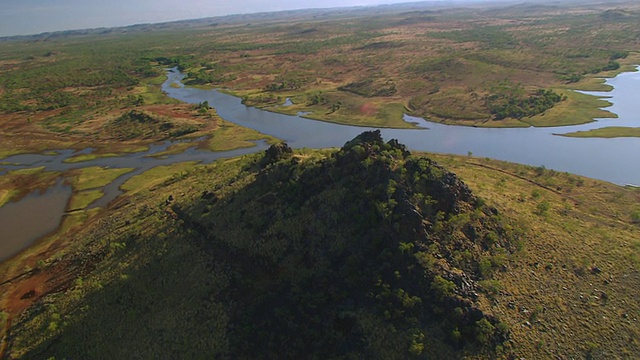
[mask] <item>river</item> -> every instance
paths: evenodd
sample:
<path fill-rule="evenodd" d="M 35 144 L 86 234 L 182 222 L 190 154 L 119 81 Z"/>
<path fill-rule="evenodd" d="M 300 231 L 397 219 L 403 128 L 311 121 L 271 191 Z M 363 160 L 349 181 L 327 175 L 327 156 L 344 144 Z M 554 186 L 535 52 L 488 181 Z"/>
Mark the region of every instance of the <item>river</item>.
<path fill-rule="evenodd" d="M 640 148 L 640 138 L 617 138 L 613 139 L 591 138 L 572 138 L 553 135 L 611 126 L 621 126 L 640 127 L 640 103 L 636 98 L 640 83 L 640 72 L 622 73 L 615 78 L 606 81 L 615 88 L 612 92 L 592 94 L 609 97 L 614 106 L 608 109 L 619 115 L 619 119 L 597 119 L 592 123 L 574 126 L 539 128 L 518 128 L 506 129 L 465 127 L 426 122 L 422 119 L 405 116 L 406 121 L 415 122 L 429 129 L 381 129 L 385 138 L 395 138 L 413 150 L 457 154 L 466 154 L 470 151 L 475 156 L 488 157 L 513 162 L 545 167 L 603 180 L 618 184 L 640 184 Z M 185 87 L 181 84 L 184 74 L 174 70 L 169 72 L 169 77 L 162 88 L 169 96 L 188 103 L 197 103 L 208 101 L 224 119 L 285 140 L 290 146 L 316 148 L 341 146 L 347 141 L 368 128 L 341 125 L 306 119 L 302 117 L 278 114 L 242 105 L 240 99 L 214 90 L 205 90 Z"/>
<path fill-rule="evenodd" d="M 622 138 L 610 139 L 561 137 L 553 134 L 587 130 L 608 126 L 640 127 L 640 102 L 635 99 L 640 83 L 640 72 L 631 72 L 606 80 L 615 90 L 605 93 L 591 93 L 598 96 L 606 96 L 613 105 L 607 109 L 618 114 L 619 119 L 600 119 L 588 124 L 567 127 L 498 129 L 453 126 L 427 122 L 423 119 L 405 116 L 406 121 L 418 124 L 421 129 L 381 129 L 383 136 L 387 139 L 395 138 L 412 150 L 458 154 L 472 152 L 474 156 L 487 157 L 574 173 L 619 184 L 640 184 L 640 138 Z M 338 147 L 362 132 L 373 128 L 349 126 L 317 121 L 298 116 L 284 115 L 244 106 L 240 99 L 217 91 L 185 87 L 181 82 L 185 75 L 172 68 L 162 88 L 169 96 L 187 103 L 195 104 L 208 101 L 223 119 L 284 140 L 294 148 L 311 148 Z M 94 166 L 117 168 L 135 168 L 103 189 L 105 196 L 93 203 L 91 207 L 104 206 L 120 194 L 119 186 L 131 177 L 156 166 L 188 161 L 210 162 L 216 159 L 235 156 L 264 150 L 268 145 L 259 141 L 255 147 L 225 152 L 211 152 L 191 148 L 180 154 L 157 158 L 151 156 L 166 149 L 171 143 L 166 142 L 151 146 L 147 152 L 94 160 L 80 163 L 65 163 L 64 160 L 79 153 L 88 153 L 91 149 L 76 152 L 69 150 L 57 150 L 55 155 L 24 154 L 2 159 L 0 175 L 11 170 L 44 166 L 46 170 L 59 171 Z M 43 221 L 54 217 L 59 224 L 65 210 L 55 206 L 42 206 L 50 201 L 51 191 L 31 195 L 20 201 L 7 204 L 0 209 L 0 225 L 9 220 L 9 215 L 23 211 L 29 218 L 34 231 L 26 235 L 3 226 L 0 238 L 0 262 L 12 256 L 39 238 L 52 231 L 51 221 Z M 60 193 L 69 198 L 70 190 L 59 183 L 54 192 L 57 203 L 67 202 L 59 199 Z"/>

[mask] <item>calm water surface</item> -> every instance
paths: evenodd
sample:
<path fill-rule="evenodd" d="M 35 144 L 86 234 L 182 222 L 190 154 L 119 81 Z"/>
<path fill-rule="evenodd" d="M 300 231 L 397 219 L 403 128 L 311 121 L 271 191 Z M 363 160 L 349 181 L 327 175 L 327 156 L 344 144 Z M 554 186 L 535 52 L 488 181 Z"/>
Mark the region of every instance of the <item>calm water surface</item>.
<path fill-rule="evenodd" d="M 0 208 L 0 227 L 2 234 L 0 238 L 0 262 L 25 248 L 34 241 L 43 236 L 54 231 L 59 225 L 72 191 L 71 187 L 66 185 L 60 180 L 55 186 L 43 192 L 38 191 L 29 195 L 18 202 L 11 202 Z"/>

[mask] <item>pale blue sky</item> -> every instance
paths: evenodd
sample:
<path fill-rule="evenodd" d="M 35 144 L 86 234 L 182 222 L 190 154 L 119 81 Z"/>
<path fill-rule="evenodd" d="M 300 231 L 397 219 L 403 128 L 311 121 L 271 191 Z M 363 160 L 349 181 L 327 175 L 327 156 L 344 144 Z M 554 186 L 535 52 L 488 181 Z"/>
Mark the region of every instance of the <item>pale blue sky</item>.
<path fill-rule="evenodd" d="M 199 18 L 232 14 L 311 8 L 324 8 L 346 6 L 357 6 L 407 2 L 410 0 L 325 0 L 320 2 L 307 0 L 143 0 L 0 0 L 0 36 L 23 35 L 62 30 L 120 26 L 136 24 Z"/>

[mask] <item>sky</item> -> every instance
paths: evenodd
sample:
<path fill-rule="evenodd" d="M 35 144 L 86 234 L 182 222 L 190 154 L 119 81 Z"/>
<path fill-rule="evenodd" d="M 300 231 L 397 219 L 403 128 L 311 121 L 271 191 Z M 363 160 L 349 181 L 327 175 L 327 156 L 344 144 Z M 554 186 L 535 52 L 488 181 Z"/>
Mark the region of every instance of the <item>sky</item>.
<path fill-rule="evenodd" d="M 123 26 L 144 23 L 151 23 L 234 14 L 312 8 L 321 8 L 376 5 L 394 3 L 409 2 L 409 0 L 325 0 L 320 2 L 308 0 L 149 0 L 0 0 L 0 36 L 25 35 L 64 30 Z"/>

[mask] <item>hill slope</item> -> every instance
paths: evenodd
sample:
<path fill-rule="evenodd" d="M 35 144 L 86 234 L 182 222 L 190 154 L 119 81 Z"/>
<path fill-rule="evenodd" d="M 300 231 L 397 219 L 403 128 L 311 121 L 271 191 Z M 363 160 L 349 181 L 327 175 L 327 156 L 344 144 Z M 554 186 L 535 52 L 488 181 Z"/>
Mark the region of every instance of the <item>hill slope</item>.
<path fill-rule="evenodd" d="M 10 321 L 7 358 L 135 358 L 313 358 L 551 358 L 555 357 L 628 358 L 640 350 L 638 289 L 640 285 L 638 228 L 640 192 L 549 170 L 469 157 L 429 155 L 461 176 L 466 182 L 426 157 L 410 155 L 400 143 L 382 141 L 378 133 L 364 133 L 338 150 L 291 151 L 286 145 L 273 146 L 268 152 L 202 165 L 177 165 L 130 181 L 149 184 L 119 198 L 108 210 L 65 234 L 73 244 L 34 266 L 34 270 L 3 287 L 2 306 Z"/>
<path fill-rule="evenodd" d="M 118 213 L 91 226 L 77 236 L 84 243 L 74 255 L 80 261 L 96 261 L 94 273 L 76 281 L 66 293 L 48 296 L 12 324 L 9 356 L 103 357 L 218 356 L 237 358 L 304 358 L 308 357 L 397 358 L 435 354 L 458 357 L 464 353 L 494 353 L 494 347 L 508 338 L 508 327 L 478 308 L 476 281 L 490 275 L 492 267 L 512 251 L 508 232 L 501 226 L 494 209 L 484 206 L 457 177 L 426 158 L 414 158 L 396 141 L 383 142 L 378 131 L 361 134 L 335 154 L 296 155 L 284 144 L 271 147 L 264 156 L 243 159 L 223 170 L 202 167 L 193 173 L 211 172 L 210 176 L 189 175 L 198 181 L 181 184 L 203 188 L 196 199 L 166 193 L 166 200 L 152 207 L 147 204 Z"/>

